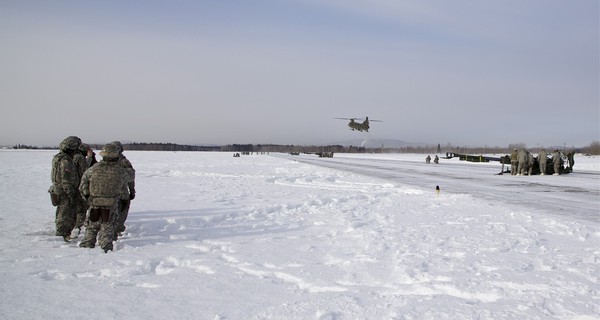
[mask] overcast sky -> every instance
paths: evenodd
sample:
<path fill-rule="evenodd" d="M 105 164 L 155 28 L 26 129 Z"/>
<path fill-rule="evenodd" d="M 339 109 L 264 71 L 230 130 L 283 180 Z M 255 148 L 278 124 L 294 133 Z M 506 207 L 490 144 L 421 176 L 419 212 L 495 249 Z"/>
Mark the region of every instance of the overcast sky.
<path fill-rule="evenodd" d="M 112 140 L 193 144 L 269 143 L 282 144 L 326 144 L 365 137 L 364 133 L 350 131 L 346 122 L 335 117 L 368 117 L 384 121 L 372 124 L 368 137 L 434 144 L 468 146 L 505 146 L 521 142 L 530 147 L 558 145 L 585 146 L 600 139 L 600 36 L 598 0 L 556 1 L 551 0 L 465 1 L 322 0 L 116 1 L 0 1 L 0 145 L 24 144 L 56 146 L 65 136 L 76 135 L 89 143 L 104 143 Z"/>

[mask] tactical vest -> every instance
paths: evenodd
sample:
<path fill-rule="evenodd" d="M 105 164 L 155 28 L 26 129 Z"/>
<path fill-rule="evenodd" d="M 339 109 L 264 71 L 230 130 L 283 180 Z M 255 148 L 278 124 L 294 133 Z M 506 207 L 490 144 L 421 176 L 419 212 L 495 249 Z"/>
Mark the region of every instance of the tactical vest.
<path fill-rule="evenodd" d="M 109 207 L 114 207 L 119 199 L 126 199 L 128 195 L 125 172 L 122 168 L 111 164 L 99 163 L 94 168 L 89 180 L 89 188 L 92 206 Z"/>

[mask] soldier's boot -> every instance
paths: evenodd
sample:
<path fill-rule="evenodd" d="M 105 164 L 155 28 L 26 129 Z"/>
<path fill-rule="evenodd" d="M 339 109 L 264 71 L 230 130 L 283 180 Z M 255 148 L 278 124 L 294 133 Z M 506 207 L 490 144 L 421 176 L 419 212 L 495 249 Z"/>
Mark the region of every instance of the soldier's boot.
<path fill-rule="evenodd" d="M 85 232 L 83 240 L 80 244 L 79 246 L 83 248 L 94 248 L 96 243 L 97 232 L 98 231 L 93 228 L 88 227 Z"/>
<path fill-rule="evenodd" d="M 95 243 L 93 243 L 89 241 L 82 241 L 79 246 L 79 247 L 86 248 L 93 248 L 95 247 Z"/>
<path fill-rule="evenodd" d="M 108 253 L 106 252 L 111 251 L 113 250 L 113 246 L 112 242 L 108 244 L 107 244 L 101 248 L 104 250 L 104 253 Z"/>

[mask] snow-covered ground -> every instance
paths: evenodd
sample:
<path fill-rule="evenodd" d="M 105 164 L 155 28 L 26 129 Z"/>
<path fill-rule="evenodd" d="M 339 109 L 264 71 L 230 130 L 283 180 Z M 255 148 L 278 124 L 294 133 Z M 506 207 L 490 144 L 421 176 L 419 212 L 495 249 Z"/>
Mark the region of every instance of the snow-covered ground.
<path fill-rule="evenodd" d="M 502 169 L 498 163 L 472 163 L 442 159 L 439 165 L 423 163 L 426 155 L 336 154 L 333 159 L 279 154 L 232 157 L 232 153 L 174 152 L 125 152 L 137 170 L 137 198 L 133 201 L 125 236 L 115 243 L 115 251 L 104 254 L 100 248 L 84 249 L 54 236 L 54 211 L 48 195 L 52 151 L 26 151 L 0 150 L 0 284 L 0 319 L 579 319 L 600 319 L 600 157 L 576 156 L 575 173 L 562 176 L 523 176 L 495 175 Z M 434 190 L 437 184 L 441 189 L 439 196 Z"/>

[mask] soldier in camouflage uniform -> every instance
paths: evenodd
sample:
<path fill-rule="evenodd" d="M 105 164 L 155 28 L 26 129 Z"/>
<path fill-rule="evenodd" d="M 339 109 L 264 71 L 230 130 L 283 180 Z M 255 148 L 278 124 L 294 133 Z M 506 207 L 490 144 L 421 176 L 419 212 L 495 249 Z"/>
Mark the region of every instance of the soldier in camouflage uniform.
<path fill-rule="evenodd" d="M 558 175 L 562 172 L 560 170 L 562 167 L 562 160 L 561 153 L 557 148 L 552 155 L 553 169 L 553 175 Z"/>
<path fill-rule="evenodd" d="M 118 146 L 120 150 L 119 158 L 118 163 L 129 172 L 131 178 L 128 184 L 129 192 L 130 190 L 129 198 L 121 200 L 121 210 L 119 210 L 119 214 L 116 225 L 115 234 L 114 238 L 117 239 L 118 235 L 126 230 L 125 223 L 128 216 L 131 200 L 135 199 L 135 170 L 132 165 L 130 161 L 123 155 L 123 147 L 120 141 L 114 141 L 110 143 Z"/>
<path fill-rule="evenodd" d="M 49 191 L 56 202 L 57 207 L 55 216 L 56 236 L 62 236 L 65 241 L 71 240 L 70 235 L 76 223 L 76 210 L 81 196 L 78 190 L 80 176 L 79 175 L 76 164 L 73 158 L 79 147 L 79 138 L 71 136 L 64 139 L 60 144 L 60 152 L 53 157 L 52 164 L 52 170 L 51 174 L 52 184 Z"/>
<path fill-rule="evenodd" d="M 545 175 L 546 171 L 547 163 L 547 153 L 545 149 L 543 147 L 538 156 L 539 165 L 540 175 Z"/>
<path fill-rule="evenodd" d="M 77 152 L 75 152 L 73 159 L 76 165 L 76 166 L 80 181 L 84 173 L 88 168 L 87 162 L 85 157 L 87 153 L 87 149 L 78 137 L 79 142 L 79 146 Z M 86 218 L 87 206 L 85 199 L 80 195 L 79 200 L 77 205 L 76 216 L 76 222 L 75 227 L 78 231 L 80 233 L 83 226 Z"/>
<path fill-rule="evenodd" d="M 527 150 L 524 148 L 518 152 L 518 166 L 517 175 L 525 175 L 527 172 L 528 161 L 527 154 Z"/>
<path fill-rule="evenodd" d="M 518 157 L 518 152 L 516 148 L 515 148 L 511 154 L 511 158 L 510 156 L 511 162 L 511 175 L 517 175 L 518 173 L 518 162 L 519 164 Z"/>
<path fill-rule="evenodd" d="M 131 178 L 130 173 L 119 164 L 120 148 L 114 144 L 107 144 L 103 148 L 100 154 L 104 159 L 85 172 L 81 181 L 80 191 L 88 201 L 90 209 L 86 224 L 85 236 L 79 247 L 94 248 L 96 243 L 97 238 L 102 249 L 106 252 L 113 249 L 114 231 L 117 218 L 119 216 L 120 202 L 125 199 L 129 199 L 132 190 L 128 188 Z"/>

